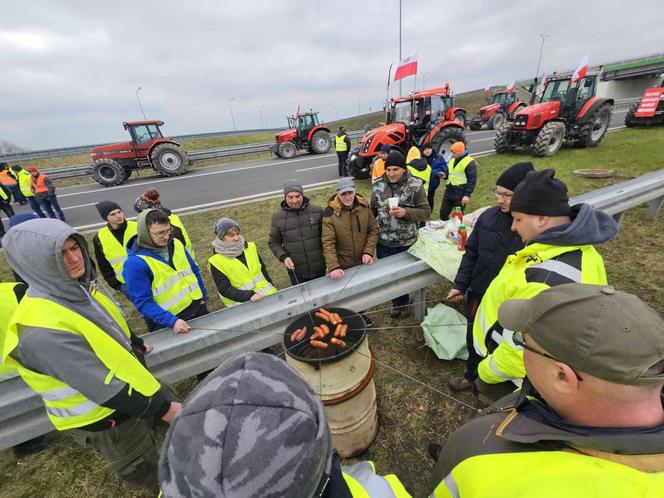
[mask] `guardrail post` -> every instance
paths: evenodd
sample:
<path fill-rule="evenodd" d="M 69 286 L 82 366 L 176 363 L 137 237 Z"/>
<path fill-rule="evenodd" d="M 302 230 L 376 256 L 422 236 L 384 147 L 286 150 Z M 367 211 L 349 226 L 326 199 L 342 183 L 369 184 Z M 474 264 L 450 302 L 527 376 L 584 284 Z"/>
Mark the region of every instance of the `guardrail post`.
<path fill-rule="evenodd" d="M 662 206 L 664 203 L 664 197 L 654 199 L 649 202 L 648 208 L 646 212 L 646 219 L 651 220 L 656 219 Z"/>
<path fill-rule="evenodd" d="M 623 211 L 624 212 L 617 213 L 612 216 L 618 225 L 620 227 L 624 218 L 625 212 Z"/>
<path fill-rule="evenodd" d="M 423 320 L 426 314 L 426 306 L 427 288 L 422 288 L 415 291 L 413 295 L 413 301 L 414 315 L 416 319 L 420 322 Z"/>

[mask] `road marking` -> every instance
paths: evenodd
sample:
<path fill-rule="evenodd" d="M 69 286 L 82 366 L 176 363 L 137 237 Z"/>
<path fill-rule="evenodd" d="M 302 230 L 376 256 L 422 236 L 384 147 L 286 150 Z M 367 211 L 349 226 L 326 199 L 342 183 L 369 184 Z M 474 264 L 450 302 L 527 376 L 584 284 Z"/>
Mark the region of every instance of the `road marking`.
<path fill-rule="evenodd" d="M 328 164 L 319 166 L 301 169 L 297 169 L 296 172 L 300 172 L 318 169 L 328 167 L 333 166 L 337 163 L 332 163 Z"/>
<path fill-rule="evenodd" d="M 495 137 L 491 137 L 480 139 L 476 139 L 469 142 L 469 144 L 472 144 L 478 142 L 491 140 L 495 140 Z"/>

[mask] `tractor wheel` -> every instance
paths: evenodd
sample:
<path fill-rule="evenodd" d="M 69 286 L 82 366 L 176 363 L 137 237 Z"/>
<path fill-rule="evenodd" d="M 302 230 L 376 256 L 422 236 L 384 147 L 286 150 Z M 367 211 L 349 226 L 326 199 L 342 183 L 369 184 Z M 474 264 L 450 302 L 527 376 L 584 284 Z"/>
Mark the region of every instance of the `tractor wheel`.
<path fill-rule="evenodd" d="M 541 129 L 537 135 L 534 146 L 534 154 L 537 156 L 552 156 L 561 148 L 565 134 L 565 127 L 564 123 L 553 121 L 545 124 Z"/>
<path fill-rule="evenodd" d="M 366 179 L 371 177 L 372 158 L 368 157 L 360 156 L 353 154 L 353 159 L 349 160 L 347 165 L 349 174 L 356 179 Z"/>
<path fill-rule="evenodd" d="M 502 126 L 502 125 L 505 121 L 505 115 L 501 112 L 496 112 L 489 120 L 488 124 L 488 128 L 492 130 L 499 130 Z"/>
<path fill-rule="evenodd" d="M 126 178 L 126 174 L 124 169 L 117 161 L 110 159 L 102 159 L 94 162 L 92 171 L 92 175 L 95 181 L 100 184 L 106 186 L 111 186 L 118 185 L 124 182 Z"/>
<path fill-rule="evenodd" d="M 640 102 L 631 105 L 625 117 L 624 123 L 626 127 L 632 127 L 637 126 L 637 122 L 634 119 L 634 115 L 636 112 L 640 104 Z"/>
<path fill-rule="evenodd" d="M 310 145 L 310 152 L 317 154 L 324 154 L 330 151 L 331 143 L 329 133 L 323 130 L 319 130 L 313 134 Z"/>
<path fill-rule="evenodd" d="M 505 119 L 501 127 L 497 129 L 494 141 L 494 147 L 497 153 L 501 153 L 510 152 L 514 150 L 514 146 L 508 144 L 507 139 L 507 133 L 511 128 L 514 122 Z"/>
<path fill-rule="evenodd" d="M 447 127 L 442 129 L 432 141 L 433 150 L 435 151 L 448 162 L 452 159 L 452 155 L 450 148 L 455 142 L 460 141 L 466 143 L 465 137 L 463 131 L 456 127 Z"/>
<path fill-rule="evenodd" d="M 293 158 L 296 154 L 297 150 L 295 144 L 291 141 L 285 141 L 279 145 L 278 151 L 278 155 L 284 159 L 289 159 Z"/>
<path fill-rule="evenodd" d="M 580 129 L 577 140 L 575 140 L 574 144 L 579 147 L 595 147 L 599 144 L 608 128 L 611 116 L 612 108 L 612 104 L 607 102 L 598 107 L 585 124 Z"/>
<path fill-rule="evenodd" d="M 476 131 L 481 129 L 482 125 L 481 117 L 479 113 L 474 116 L 470 122 L 469 126 L 471 130 Z"/>
<path fill-rule="evenodd" d="M 467 117 L 466 116 L 466 112 L 464 111 L 458 110 L 460 111 L 456 111 L 454 117 L 454 121 L 456 121 L 460 123 L 465 129 L 466 126 L 466 121 Z"/>
<path fill-rule="evenodd" d="M 184 174 L 187 170 L 190 163 L 187 154 L 177 145 L 168 143 L 164 143 L 156 146 L 151 152 L 150 157 L 153 166 L 162 176 L 178 176 Z"/>

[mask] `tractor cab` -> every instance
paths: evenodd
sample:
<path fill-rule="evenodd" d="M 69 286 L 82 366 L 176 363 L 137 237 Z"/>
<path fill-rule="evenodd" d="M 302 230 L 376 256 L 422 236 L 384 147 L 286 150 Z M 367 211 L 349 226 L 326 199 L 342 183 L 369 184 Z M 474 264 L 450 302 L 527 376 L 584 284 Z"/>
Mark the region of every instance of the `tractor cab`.
<path fill-rule="evenodd" d="M 307 140 L 308 134 L 310 130 L 321 125 L 317 113 L 309 112 L 311 113 L 303 113 L 298 116 L 287 116 L 289 128 L 293 128 L 297 130 L 298 137 L 302 140 Z"/>
<path fill-rule="evenodd" d="M 576 82 L 571 83 L 571 78 L 548 79 L 540 100 L 541 103 L 550 102 L 560 102 L 559 117 L 574 119 L 586 102 L 596 94 L 596 75 L 588 75 Z"/>
<path fill-rule="evenodd" d="M 130 133 L 132 141 L 135 145 L 140 146 L 147 144 L 153 140 L 163 139 L 164 138 L 159 127 L 165 124 L 161 121 L 142 121 L 140 122 L 124 122 L 122 127 Z"/>

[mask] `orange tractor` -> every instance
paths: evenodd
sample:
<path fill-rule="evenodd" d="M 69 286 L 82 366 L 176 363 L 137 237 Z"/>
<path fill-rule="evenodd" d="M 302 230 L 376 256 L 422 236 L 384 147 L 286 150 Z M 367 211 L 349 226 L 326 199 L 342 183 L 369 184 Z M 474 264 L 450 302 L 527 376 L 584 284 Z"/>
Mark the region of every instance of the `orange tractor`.
<path fill-rule="evenodd" d="M 485 123 L 490 130 L 499 129 L 507 118 L 513 118 L 518 111 L 527 106 L 526 103 L 517 99 L 516 92 L 510 92 L 502 91 L 496 93 L 488 104 L 480 108 L 478 112 L 471 120 L 469 126 L 471 130 L 480 130 Z"/>
<path fill-rule="evenodd" d="M 296 154 L 298 150 L 305 150 L 314 154 L 324 154 L 329 152 L 331 146 L 330 129 L 319 122 L 318 113 L 310 112 L 287 117 L 289 128 L 276 134 L 275 137 L 275 143 L 270 147 L 270 151 L 280 158 L 287 159 L 293 158 Z"/>
<path fill-rule="evenodd" d="M 454 107 L 454 101 L 447 86 L 415 92 L 408 96 L 391 100 L 387 112 L 387 123 L 367 132 L 351 152 L 348 161 L 349 172 L 354 178 L 361 179 L 370 177 L 372 160 L 383 145 L 389 145 L 395 150 L 400 150 L 405 155 L 412 145 L 420 146 L 424 144 L 431 143 L 436 151 L 448 161 L 451 157 L 450 146 L 457 141 L 465 142 L 464 132 L 466 117 L 466 109 Z"/>
<path fill-rule="evenodd" d="M 163 137 L 160 128 L 164 123 L 160 121 L 123 122 L 124 129 L 130 133 L 131 141 L 95 147 L 89 151 L 94 162 L 92 172 L 93 179 L 102 185 L 111 186 L 120 184 L 127 180 L 135 169 L 152 168 L 163 176 L 178 176 L 184 174 L 193 162 L 182 148 L 179 143 Z"/>

